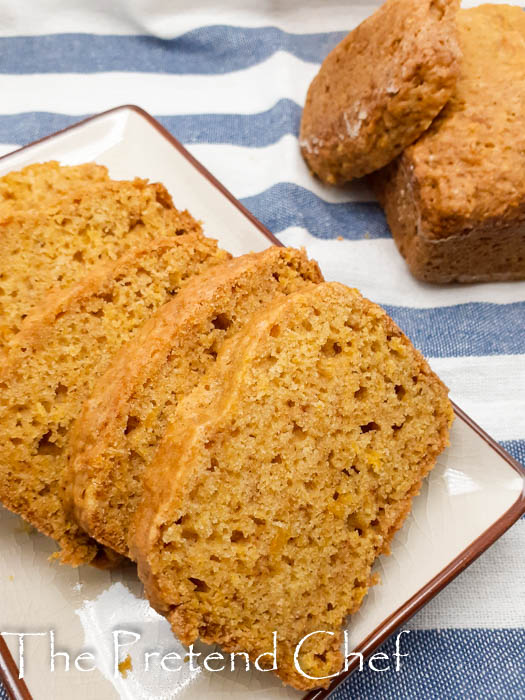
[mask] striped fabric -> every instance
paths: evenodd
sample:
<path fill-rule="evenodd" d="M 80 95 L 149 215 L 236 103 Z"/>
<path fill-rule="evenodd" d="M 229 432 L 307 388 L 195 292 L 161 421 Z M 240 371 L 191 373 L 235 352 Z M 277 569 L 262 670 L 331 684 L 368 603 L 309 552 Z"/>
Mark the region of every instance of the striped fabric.
<path fill-rule="evenodd" d="M 223 0 L 195 0 L 192 4 L 179 0 L 43 0 L 30 4 L 14 0 L 0 0 L 0 150 L 1 154 L 117 104 L 136 103 L 152 113 L 286 244 L 303 245 L 319 260 L 327 278 L 347 282 L 387 308 L 449 386 L 452 397 L 517 459 L 525 462 L 525 282 L 435 288 L 415 282 L 396 251 L 380 208 L 364 186 L 332 190 L 311 179 L 298 151 L 297 132 L 306 89 L 326 53 L 356 24 L 380 3 L 366 0 Z M 335 692 L 334 698 L 513 698 L 525 698 L 525 523 L 522 519 L 467 571 L 410 622 L 403 642 L 411 657 L 399 673 L 358 672 Z"/>

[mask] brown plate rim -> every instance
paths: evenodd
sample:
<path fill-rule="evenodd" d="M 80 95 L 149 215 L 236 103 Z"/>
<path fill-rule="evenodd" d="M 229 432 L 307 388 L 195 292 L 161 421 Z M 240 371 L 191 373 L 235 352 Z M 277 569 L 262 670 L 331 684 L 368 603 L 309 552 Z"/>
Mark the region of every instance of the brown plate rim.
<path fill-rule="evenodd" d="M 474 561 L 521 517 L 525 514 L 525 467 L 518 462 L 509 454 L 462 410 L 454 404 L 455 414 L 471 428 L 517 472 L 523 480 L 522 492 L 513 505 L 484 532 L 413 596 L 381 623 L 354 651 L 362 654 L 364 658 L 369 656 L 392 635 L 403 624 L 407 621 Z M 272 244 L 282 246 L 283 244 L 210 173 L 193 155 L 152 116 L 138 105 L 122 105 L 89 117 L 4 155 L 0 157 L 0 162 L 13 155 L 106 115 L 120 111 L 133 111 L 143 118 L 153 127 L 245 216 L 251 221 Z M 0 636 L 0 679 L 13 700 L 34 700 L 23 679 L 18 679 L 18 669 L 4 640 Z M 306 694 L 303 700 L 324 700 L 358 667 L 359 659 L 355 657 L 349 665 L 349 669 L 335 678 L 327 689 L 314 690 Z"/>

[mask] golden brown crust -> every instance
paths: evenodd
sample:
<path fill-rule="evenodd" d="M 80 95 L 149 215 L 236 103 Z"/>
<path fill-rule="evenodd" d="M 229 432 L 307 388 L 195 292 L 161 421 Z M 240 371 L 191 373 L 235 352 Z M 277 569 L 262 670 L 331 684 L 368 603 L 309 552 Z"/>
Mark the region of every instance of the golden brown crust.
<path fill-rule="evenodd" d="M 71 461 L 69 501 L 74 507 L 76 519 L 93 537 L 123 554 L 128 554 L 128 530 L 141 494 L 141 475 L 154 454 L 156 446 L 180 398 L 190 391 L 214 359 L 224 340 L 237 332 L 255 310 L 275 296 L 287 294 L 305 284 L 322 280 L 317 264 L 307 258 L 304 252 L 290 248 L 272 247 L 260 253 L 244 255 L 213 269 L 196 279 L 171 302 L 158 311 L 141 329 L 135 338 L 119 351 L 105 374 L 99 379 L 76 427 Z"/>
<path fill-rule="evenodd" d="M 47 201 L 37 208 L 26 212 L 18 211 L 0 220 L 0 327 L 0 343 L 7 343 L 19 329 L 21 321 L 40 301 L 43 295 L 55 287 L 63 288 L 81 278 L 89 269 L 106 261 L 113 261 L 133 247 L 144 245 L 155 238 L 201 231 L 200 225 L 186 212 L 179 212 L 173 205 L 170 195 L 160 183 L 149 184 L 144 180 L 136 179 L 132 181 L 112 181 L 71 186 L 68 196 Z"/>
<path fill-rule="evenodd" d="M 2 401 L 0 405 L 0 499 L 5 506 L 19 514 L 42 532 L 54 538 L 62 548 L 61 561 L 74 565 L 92 563 L 100 566 L 117 558 L 87 536 L 68 515 L 63 507 L 64 473 L 68 461 L 70 430 L 98 374 L 105 370 L 113 354 L 159 306 L 166 303 L 192 275 L 226 260 L 229 255 L 217 248 L 216 242 L 197 234 L 159 239 L 142 248 L 135 248 L 114 263 L 102 265 L 75 285 L 51 294 L 43 300 L 40 307 L 21 324 L 21 329 L 9 345 L 6 361 L 0 370 Z"/>
<path fill-rule="evenodd" d="M 387 219 L 397 245 L 414 275 L 421 280 L 436 283 L 523 279 L 525 274 L 525 133 L 522 116 L 525 110 L 525 14 L 521 8 L 502 5 L 483 5 L 457 14 L 457 21 L 463 57 L 461 73 L 452 98 L 428 131 L 389 166 L 372 177 L 372 183 L 386 211 Z"/>
<path fill-rule="evenodd" d="M 308 287 L 269 305 L 222 347 L 216 362 L 193 392 L 179 404 L 173 421 L 144 477 L 144 495 L 136 515 L 132 546 L 149 600 L 160 613 L 167 616 L 175 632 L 185 644 L 198 638 L 231 651 L 248 651 L 252 659 L 271 646 L 271 631 L 278 632 L 278 676 L 298 689 L 307 689 L 328 683 L 305 678 L 294 669 L 293 650 L 307 633 L 319 630 L 333 631 L 333 637 L 314 640 L 299 660 L 316 678 L 338 672 L 342 662 L 339 646 L 344 618 L 358 609 L 370 584 L 370 569 L 378 553 L 386 551 L 396 530 L 401 526 L 422 480 L 448 442 L 448 430 L 453 416 L 445 387 L 383 310 L 337 282 Z"/>
<path fill-rule="evenodd" d="M 301 123 L 300 142 L 302 153 L 311 170 L 328 184 L 342 183 L 367 174 L 384 166 L 391 161 L 426 130 L 452 94 L 459 70 L 459 53 L 454 19 L 460 0 L 388 0 L 375 13 L 354 30 L 329 54 L 309 89 Z"/>

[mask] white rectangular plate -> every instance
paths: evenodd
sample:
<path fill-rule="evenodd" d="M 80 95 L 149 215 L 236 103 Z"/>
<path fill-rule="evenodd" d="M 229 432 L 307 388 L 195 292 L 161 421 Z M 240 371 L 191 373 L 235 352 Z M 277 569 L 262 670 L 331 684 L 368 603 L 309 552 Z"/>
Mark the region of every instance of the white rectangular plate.
<path fill-rule="evenodd" d="M 0 632 L 42 632 L 43 636 L 27 638 L 23 681 L 18 679 L 18 639 L 12 635 L 0 640 L 0 674 L 14 698 L 42 700 L 108 700 L 119 697 L 131 700 L 234 700 L 252 695 L 261 700 L 301 698 L 300 692 L 282 686 L 271 674 L 243 670 L 238 663 L 236 671 L 208 672 L 199 665 L 192 671 L 187 663 L 181 672 L 162 671 L 157 658 L 145 672 L 144 652 L 185 652 L 171 634 L 167 622 L 152 611 L 142 596 L 142 587 L 132 567 L 108 573 L 85 567 L 76 570 L 48 561 L 56 546 L 50 539 L 28 529 L 19 518 L 0 507 Z M 352 616 L 348 629 L 351 649 L 368 655 L 478 556 L 525 512 L 525 471 L 458 408 L 451 436 L 451 446 L 441 457 L 414 503 L 414 509 L 394 541 L 391 556 L 379 558 L 376 567 L 382 582 L 371 590 L 358 614 Z M 32 163 L 54 159 L 68 165 L 93 160 L 109 167 L 112 178 L 144 177 L 163 182 L 172 194 L 177 208 L 186 208 L 204 223 L 206 233 L 218 239 L 221 246 L 236 254 L 258 251 L 278 241 L 151 117 L 136 107 L 121 107 L 93 118 L 0 159 L 0 175 Z M 126 676 L 113 673 L 113 631 L 121 629 L 142 635 L 129 650 L 133 668 Z M 50 671 L 50 630 L 54 630 L 56 651 L 69 651 L 72 667 L 66 673 L 63 657 L 57 657 L 55 671 Z M 74 667 L 74 657 L 87 650 L 96 657 L 96 669 L 84 673 Z M 326 697 L 326 691 L 315 691 L 309 698 Z M 344 678 L 342 674 L 334 680 L 331 690 Z"/>

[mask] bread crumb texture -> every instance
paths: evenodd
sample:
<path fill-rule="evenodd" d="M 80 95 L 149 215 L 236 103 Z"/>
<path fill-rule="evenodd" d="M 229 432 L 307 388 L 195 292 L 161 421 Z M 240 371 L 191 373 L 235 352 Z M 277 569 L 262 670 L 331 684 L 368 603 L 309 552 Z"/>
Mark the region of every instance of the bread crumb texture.
<path fill-rule="evenodd" d="M 62 166 L 56 161 L 28 165 L 20 171 L 13 171 L 0 178 L 0 220 L 16 212 L 25 212 L 45 206 L 68 196 L 72 187 L 78 187 L 79 182 L 86 184 L 107 182 L 109 179 L 107 169 L 103 166 L 92 163 L 87 163 L 75 166 Z"/>
<path fill-rule="evenodd" d="M 278 674 L 283 681 L 304 690 L 329 682 L 309 680 L 294 669 L 294 648 L 310 631 L 327 630 L 335 635 L 313 635 L 302 647 L 298 659 L 304 672 L 317 678 L 338 672 L 342 666 L 341 628 L 346 616 L 358 609 L 371 583 L 371 565 L 380 552 L 387 552 L 394 532 L 400 527 L 424 478 L 447 443 L 452 411 L 445 387 L 384 311 L 341 283 L 311 285 L 271 304 L 222 347 L 215 364 L 190 395 L 181 401 L 153 462 L 146 471 L 144 497 L 137 513 L 133 548 L 150 602 L 169 619 L 176 635 L 186 644 L 198 639 L 219 644 L 227 651 L 248 651 L 252 659 L 272 648 L 272 631 L 277 631 Z"/>
<path fill-rule="evenodd" d="M 224 341 L 237 333 L 254 313 L 274 298 L 292 293 L 301 287 L 322 280 L 317 264 L 309 260 L 303 251 L 288 248 L 272 247 L 260 253 L 241 256 L 196 278 L 170 303 L 161 308 L 116 356 L 105 374 L 98 380 L 77 424 L 72 441 L 72 456 L 69 481 L 71 485 L 69 500 L 73 503 L 77 520 L 93 537 L 123 554 L 129 554 L 127 540 L 134 513 L 142 493 L 142 474 L 151 461 L 167 425 L 172 419 L 179 400 L 192 390 L 205 372 L 214 362 Z"/>
<path fill-rule="evenodd" d="M 412 271 L 418 278 L 432 282 L 507 280 L 525 278 L 525 14 L 520 7 L 505 5 L 482 5 L 471 9 L 458 11 L 457 20 L 462 57 L 461 73 L 451 99 L 426 133 L 401 156 L 374 179 L 375 189 L 386 211 L 389 224 L 397 244 Z"/>
<path fill-rule="evenodd" d="M 459 0 L 387 0 L 378 10 L 355 29 L 329 54 L 309 88 L 301 122 L 300 141 L 302 153 L 310 169 L 322 180 L 330 184 L 339 184 L 365 175 L 386 165 L 424 132 L 449 99 L 454 88 L 459 70 L 459 51 L 454 17 L 459 7 Z"/>
<path fill-rule="evenodd" d="M 9 345 L 5 362 L 0 365 L 0 441 L 2 448 L 0 463 L 0 499 L 5 506 L 22 516 L 42 532 L 54 538 L 62 548 L 62 561 L 73 564 L 93 562 L 101 565 L 114 561 L 113 554 L 101 548 L 80 529 L 64 510 L 62 478 L 68 459 L 70 429 L 91 389 L 95 379 L 107 366 L 114 353 L 158 307 L 169 302 L 191 276 L 226 260 L 230 256 L 218 248 L 215 241 L 196 234 L 161 239 L 129 252 L 114 263 L 102 265 L 74 285 L 49 295 L 21 325 L 21 329 Z"/>
<path fill-rule="evenodd" d="M 36 180 L 40 184 L 29 189 L 39 207 L 26 209 L 19 207 L 11 214 L 0 218 L 0 235 L 2 242 L 0 249 L 0 343 L 6 344 L 20 328 L 21 320 L 39 303 L 45 293 L 57 287 L 63 288 L 79 279 L 91 268 L 103 262 L 115 260 L 134 246 L 142 245 L 155 238 L 200 231 L 200 225 L 186 211 L 180 212 L 175 208 L 169 194 L 162 184 L 148 184 L 146 180 L 93 182 L 80 181 L 75 187 L 73 174 L 69 172 L 44 171 L 49 182 L 60 182 L 60 186 L 69 190 L 67 195 L 51 199 L 41 196 L 41 190 L 46 191 L 45 179 L 39 179 L 38 166 L 31 166 L 35 169 L 27 173 L 23 182 Z M 5 188 L 17 191 L 17 185 L 3 183 Z M 13 173 L 6 182 L 19 182 Z M 25 196 L 21 185 L 20 197 Z M 68 175 L 72 176 L 69 188 Z"/>
<path fill-rule="evenodd" d="M 128 673 L 133 670 L 132 660 L 130 655 L 128 654 L 124 660 L 118 663 L 118 669 L 120 674 L 123 678 L 127 678 Z"/>

